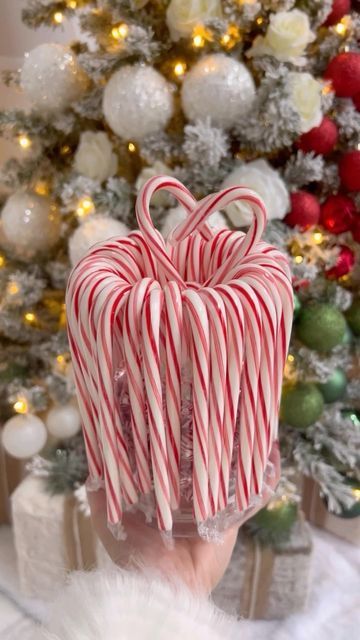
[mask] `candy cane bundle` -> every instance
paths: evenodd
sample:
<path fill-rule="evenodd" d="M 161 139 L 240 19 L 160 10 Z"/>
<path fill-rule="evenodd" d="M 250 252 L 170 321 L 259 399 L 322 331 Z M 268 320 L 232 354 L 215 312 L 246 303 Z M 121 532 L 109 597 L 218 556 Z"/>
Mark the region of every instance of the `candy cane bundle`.
<path fill-rule="evenodd" d="M 265 207 L 255 193 L 244 187 L 231 187 L 198 202 L 177 179 L 159 176 L 148 180 L 137 198 L 136 211 L 139 231 L 95 245 L 72 271 L 67 288 L 68 330 L 89 466 L 90 481 L 105 486 L 109 527 L 115 527 L 121 522 L 123 510 L 135 505 L 145 496 L 153 497 L 159 530 L 169 532 L 184 499 L 183 486 L 190 486 L 194 520 L 199 525 L 210 521 L 230 508 L 241 513 L 261 491 L 270 451 L 276 437 L 282 375 L 291 330 L 293 302 L 289 268 L 286 259 L 279 251 L 260 240 L 266 221 Z M 167 189 L 187 211 L 187 218 L 172 231 L 166 242 L 153 225 L 149 211 L 151 196 L 160 189 Z M 245 201 L 252 209 L 254 218 L 247 234 L 227 229 L 215 231 L 205 222 L 210 214 L 237 200 Z M 121 375 L 126 383 L 127 413 L 117 392 L 117 379 Z"/>

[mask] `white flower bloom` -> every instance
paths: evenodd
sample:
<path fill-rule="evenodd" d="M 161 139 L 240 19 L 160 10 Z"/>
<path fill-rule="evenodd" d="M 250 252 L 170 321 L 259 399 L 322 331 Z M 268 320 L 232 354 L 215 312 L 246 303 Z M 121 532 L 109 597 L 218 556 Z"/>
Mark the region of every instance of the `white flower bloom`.
<path fill-rule="evenodd" d="M 172 176 L 172 171 L 165 164 L 160 161 L 156 161 L 152 166 L 144 167 L 138 176 L 135 185 L 137 193 L 138 193 L 148 179 L 160 175 L 167 175 Z M 169 205 L 169 193 L 164 190 L 160 191 L 155 193 L 151 200 L 151 204 L 159 207 Z"/>
<path fill-rule="evenodd" d="M 167 10 L 166 18 L 168 27 L 173 41 L 177 41 L 181 38 L 185 38 L 191 36 L 194 28 L 209 18 L 222 17 L 221 0 L 171 0 Z"/>
<path fill-rule="evenodd" d="M 306 62 L 302 56 L 308 44 L 315 39 L 315 34 L 311 31 L 309 19 L 308 15 L 304 12 L 297 9 L 290 11 L 281 11 L 270 16 L 270 22 L 265 36 L 258 36 L 255 40 L 253 45 L 247 55 L 251 57 L 255 56 L 270 55 L 283 62 L 290 61 L 301 66 Z"/>
<path fill-rule="evenodd" d="M 113 151 L 112 145 L 108 135 L 104 132 L 98 132 L 86 131 L 81 134 L 80 142 L 75 154 L 74 165 L 75 170 L 80 174 L 89 178 L 102 182 L 116 173 L 118 162 L 117 156 Z"/>
<path fill-rule="evenodd" d="M 290 200 L 288 192 L 284 182 L 277 171 L 271 167 L 269 163 L 263 159 L 259 159 L 249 163 L 241 165 L 233 170 L 224 181 L 222 187 L 224 188 L 237 185 L 246 187 L 255 191 L 262 199 L 266 207 L 268 220 L 277 219 L 282 219 L 286 214 L 289 209 Z M 230 204 L 226 209 L 226 211 L 233 224 L 238 227 L 249 225 L 253 219 L 253 214 L 249 205 L 239 201 Z"/>
<path fill-rule="evenodd" d="M 171 209 L 170 209 L 164 220 L 161 228 L 161 232 L 164 238 L 166 239 L 172 230 L 181 222 L 186 219 L 186 212 L 184 208 L 180 205 Z M 215 212 L 210 215 L 207 221 L 213 228 L 220 229 L 228 226 L 225 217 L 219 212 Z"/>
<path fill-rule="evenodd" d="M 321 100 L 322 84 L 316 80 L 310 73 L 300 73 L 294 72 L 289 74 L 289 78 L 291 93 L 291 100 L 293 105 L 298 112 L 301 120 L 301 132 L 306 133 L 314 127 L 318 126 L 322 120 Z"/>

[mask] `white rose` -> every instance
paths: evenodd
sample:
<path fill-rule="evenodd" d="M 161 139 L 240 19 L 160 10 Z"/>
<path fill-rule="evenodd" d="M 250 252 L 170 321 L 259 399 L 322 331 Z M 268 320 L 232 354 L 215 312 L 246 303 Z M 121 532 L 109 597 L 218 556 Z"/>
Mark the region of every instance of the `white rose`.
<path fill-rule="evenodd" d="M 160 161 L 157 161 L 151 166 L 143 168 L 137 178 L 135 185 L 137 192 L 138 193 L 146 182 L 150 178 L 160 175 L 165 175 L 172 176 L 172 171 L 165 164 Z M 151 199 L 151 204 L 159 207 L 169 205 L 169 193 L 164 190 L 159 190 L 161 191 L 156 192 Z"/>
<path fill-rule="evenodd" d="M 255 40 L 253 46 L 248 53 L 249 56 L 270 55 L 281 61 L 290 61 L 300 65 L 305 64 L 305 59 L 301 57 L 309 43 L 315 39 L 315 35 L 311 30 L 308 15 L 304 12 L 297 9 L 290 11 L 283 11 L 270 15 L 270 22 L 265 36 L 258 36 Z"/>
<path fill-rule="evenodd" d="M 181 38 L 185 38 L 191 35 L 195 27 L 202 23 L 206 19 L 218 17 L 222 17 L 221 0 L 171 0 L 167 10 L 166 18 L 168 27 L 173 41 L 177 41 Z"/>
<path fill-rule="evenodd" d="M 102 182 L 116 173 L 118 160 L 108 136 L 105 132 L 98 132 L 86 131 L 81 134 L 79 145 L 75 154 L 74 165 L 75 170 L 80 174 L 89 178 Z"/>
<path fill-rule="evenodd" d="M 312 74 L 306 73 L 298 73 L 294 72 L 289 74 L 289 79 L 291 94 L 291 100 L 293 105 L 298 112 L 301 120 L 301 133 L 305 133 L 319 125 L 322 119 L 321 100 L 322 84 L 313 78 Z"/>
<path fill-rule="evenodd" d="M 284 182 L 277 171 L 273 169 L 267 161 L 260 159 L 249 163 L 241 165 L 233 170 L 224 181 L 222 187 L 225 188 L 231 186 L 244 186 L 253 190 L 261 197 L 266 207 L 268 220 L 277 219 L 282 219 L 288 211 L 290 202 L 288 192 Z M 239 201 L 230 204 L 225 210 L 234 225 L 238 227 L 249 225 L 252 221 L 254 216 L 249 205 Z"/>
<path fill-rule="evenodd" d="M 180 205 L 171 209 L 170 209 L 165 218 L 161 227 L 161 232 L 164 238 L 166 239 L 172 230 L 181 222 L 185 219 L 187 215 L 185 209 Z M 228 226 L 225 218 L 221 213 L 217 211 L 210 215 L 207 221 L 211 226 L 217 229 L 220 229 Z"/>

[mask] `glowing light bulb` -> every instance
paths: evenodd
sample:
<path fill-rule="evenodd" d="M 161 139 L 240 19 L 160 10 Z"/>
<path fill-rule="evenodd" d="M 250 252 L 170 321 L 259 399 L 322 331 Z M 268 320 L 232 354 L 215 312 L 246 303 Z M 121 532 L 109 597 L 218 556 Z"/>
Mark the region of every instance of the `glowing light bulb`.
<path fill-rule="evenodd" d="M 53 20 L 56 24 L 60 24 L 63 22 L 64 18 L 64 16 L 62 12 L 58 11 L 56 12 L 55 12 L 53 16 Z"/>
<path fill-rule="evenodd" d="M 113 27 L 111 31 L 111 33 L 112 37 L 116 40 L 122 40 L 126 38 L 128 34 L 129 30 L 128 24 L 124 23 L 120 23 L 120 24 Z"/>
<path fill-rule="evenodd" d="M 40 180 L 42 181 L 38 181 L 35 185 L 34 190 L 38 195 L 44 195 L 42 196 L 48 195 L 49 191 L 49 187 L 48 182 Z"/>
<path fill-rule="evenodd" d="M 136 146 L 133 142 L 129 142 L 128 145 L 128 150 L 130 153 L 134 153 L 136 150 Z"/>
<path fill-rule="evenodd" d="M 227 31 L 222 37 L 220 41 L 220 42 L 225 48 L 230 49 L 234 47 L 236 43 L 240 41 L 241 39 L 240 32 L 239 28 L 235 25 L 229 25 Z"/>
<path fill-rule="evenodd" d="M 360 488 L 353 488 L 352 491 L 353 496 L 354 496 L 357 501 L 360 501 Z"/>
<path fill-rule="evenodd" d="M 16 402 L 14 403 L 13 408 L 16 413 L 22 414 L 26 414 L 28 412 L 29 406 L 28 408 L 28 403 L 26 398 L 22 396 L 19 396 Z"/>
<path fill-rule="evenodd" d="M 75 0 L 67 0 L 67 7 L 71 9 L 75 9 L 77 6 L 77 1 Z"/>
<path fill-rule="evenodd" d="M 205 42 L 205 40 L 203 36 L 199 34 L 198 34 L 193 37 L 193 46 L 197 48 L 200 48 L 204 46 Z"/>
<path fill-rule="evenodd" d="M 323 234 L 320 232 L 314 232 L 313 235 L 313 239 L 315 244 L 319 245 L 323 242 L 324 238 Z"/>
<path fill-rule="evenodd" d="M 25 134 L 20 134 L 18 137 L 18 142 L 22 149 L 26 150 L 27 149 L 31 147 L 32 143 L 31 139 Z"/>
<path fill-rule="evenodd" d="M 345 36 L 350 26 L 350 17 L 348 16 L 344 16 L 340 21 L 340 22 L 335 25 L 335 30 L 338 35 Z"/>
<path fill-rule="evenodd" d="M 288 363 L 289 361 L 291 363 L 295 361 L 295 357 L 291 354 L 290 353 L 287 357 Z"/>
<path fill-rule="evenodd" d="M 16 295 L 20 290 L 19 285 L 14 281 L 10 281 L 7 286 L 7 293 L 10 295 Z"/>
<path fill-rule="evenodd" d="M 174 72 L 177 77 L 179 77 L 183 76 L 185 72 L 187 67 L 186 63 L 182 62 L 183 61 L 178 61 L 174 66 Z"/>
<path fill-rule="evenodd" d="M 260 16 L 256 19 L 256 24 L 260 26 L 261 25 L 263 24 L 264 20 L 264 18 Z"/>
<path fill-rule="evenodd" d="M 301 264 L 302 263 L 304 258 L 300 255 L 296 255 L 294 258 L 294 262 L 297 264 Z"/>
<path fill-rule="evenodd" d="M 0 268 L 4 267 L 6 262 L 5 257 L 4 255 L 0 254 Z"/>
<path fill-rule="evenodd" d="M 76 209 L 76 214 L 78 218 L 82 218 L 86 217 L 94 212 L 95 208 L 95 206 L 91 198 L 87 197 L 83 197 L 79 202 Z"/>
<path fill-rule="evenodd" d="M 29 324 L 34 324 L 36 321 L 36 315 L 32 312 L 26 312 L 24 315 L 24 317 L 25 321 Z"/>
<path fill-rule="evenodd" d="M 71 149 L 69 145 L 65 144 L 60 149 L 61 156 L 62 155 L 68 155 L 71 151 Z"/>

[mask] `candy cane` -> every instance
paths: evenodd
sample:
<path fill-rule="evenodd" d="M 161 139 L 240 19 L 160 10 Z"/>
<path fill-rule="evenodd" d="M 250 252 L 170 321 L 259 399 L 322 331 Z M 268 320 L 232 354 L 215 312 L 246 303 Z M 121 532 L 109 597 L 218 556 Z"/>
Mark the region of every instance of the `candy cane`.
<path fill-rule="evenodd" d="M 193 507 L 195 520 L 200 524 L 227 507 L 235 480 L 236 507 L 240 511 L 247 508 L 255 494 L 260 492 L 268 456 L 276 434 L 282 375 L 291 328 L 292 296 L 289 266 L 281 253 L 260 240 L 266 218 L 263 202 L 246 187 L 230 187 L 197 203 L 189 191 L 173 177 L 154 177 L 143 188 L 135 204 L 139 231 L 95 245 L 71 273 L 67 293 L 69 338 L 91 477 L 105 482 L 109 523 L 114 526 L 121 520 L 123 506 L 135 504 L 139 496 L 154 490 L 158 525 L 162 531 L 171 531 L 172 513 L 181 503 L 181 439 L 182 399 L 181 372 L 186 360 L 190 358 L 193 415 L 192 454 Z M 150 215 L 150 201 L 153 193 L 165 187 L 185 209 L 187 216 L 169 235 L 166 243 L 153 225 Z M 255 215 L 247 234 L 226 229 L 214 231 L 207 222 L 208 216 L 237 200 L 247 201 Z M 125 428 L 114 394 L 115 372 L 125 362 L 130 404 L 131 431 Z M 235 455 L 234 444 L 238 439 L 239 445 Z"/>

